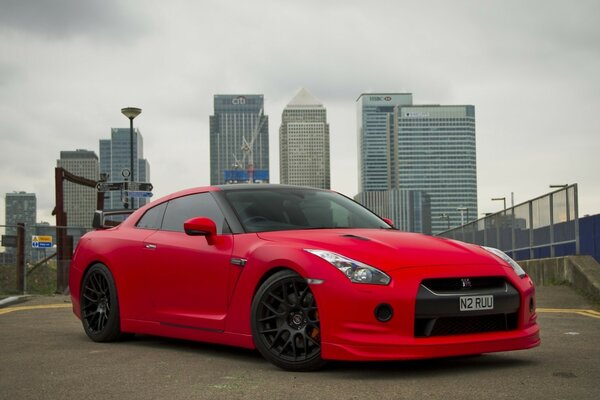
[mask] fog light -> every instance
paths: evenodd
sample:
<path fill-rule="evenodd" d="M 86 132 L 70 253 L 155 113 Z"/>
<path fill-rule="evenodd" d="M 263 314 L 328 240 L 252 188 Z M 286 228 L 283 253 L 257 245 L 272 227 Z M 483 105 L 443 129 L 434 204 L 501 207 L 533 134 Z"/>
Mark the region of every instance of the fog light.
<path fill-rule="evenodd" d="M 387 322 L 391 319 L 393 315 L 393 311 L 392 307 L 388 304 L 380 304 L 375 308 L 374 312 L 376 319 L 381 322 Z"/>

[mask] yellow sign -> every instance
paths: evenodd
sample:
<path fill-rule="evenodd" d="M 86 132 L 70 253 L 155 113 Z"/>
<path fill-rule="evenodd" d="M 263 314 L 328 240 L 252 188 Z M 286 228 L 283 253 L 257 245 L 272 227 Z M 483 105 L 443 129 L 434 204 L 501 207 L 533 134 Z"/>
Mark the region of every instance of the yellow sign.
<path fill-rule="evenodd" d="M 32 236 L 32 247 L 35 248 L 47 248 L 52 247 L 52 243 L 53 239 L 52 236 Z"/>

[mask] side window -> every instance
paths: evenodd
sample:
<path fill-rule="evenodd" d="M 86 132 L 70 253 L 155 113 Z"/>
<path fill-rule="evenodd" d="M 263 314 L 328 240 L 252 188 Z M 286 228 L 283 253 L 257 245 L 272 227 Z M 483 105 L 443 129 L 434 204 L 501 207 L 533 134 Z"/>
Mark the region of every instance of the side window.
<path fill-rule="evenodd" d="M 200 193 L 177 198 L 169 201 L 164 217 L 162 225 L 162 230 L 176 231 L 183 232 L 183 224 L 188 219 L 201 216 L 210 218 L 215 222 L 218 235 L 228 231 L 228 227 L 225 221 L 224 217 L 215 200 L 210 193 Z"/>
<path fill-rule="evenodd" d="M 155 230 L 160 229 L 163 218 L 164 213 L 167 206 L 166 202 L 158 205 L 146 211 L 145 213 L 136 225 L 138 228 Z"/>

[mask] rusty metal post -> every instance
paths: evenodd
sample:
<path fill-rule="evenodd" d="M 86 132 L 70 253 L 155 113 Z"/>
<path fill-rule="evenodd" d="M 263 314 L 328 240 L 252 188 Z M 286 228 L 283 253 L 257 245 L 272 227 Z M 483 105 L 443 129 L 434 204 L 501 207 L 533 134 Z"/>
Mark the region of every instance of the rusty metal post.
<path fill-rule="evenodd" d="M 22 294 L 26 293 L 25 292 L 25 231 L 25 227 L 24 223 L 17 223 L 17 240 L 16 259 L 16 263 L 17 291 Z"/>
<path fill-rule="evenodd" d="M 63 184 L 64 170 L 58 166 L 55 170 L 55 206 L 54 213 L 56 216 L 56 232 L 57 254 L 57 292 L 62 292 L 60 287 L 64 281 L 64 275 L 63 266 L 65 258 L 65 246 L 66 226 L 67 224 L 66 217 L 64 210 Z"/>

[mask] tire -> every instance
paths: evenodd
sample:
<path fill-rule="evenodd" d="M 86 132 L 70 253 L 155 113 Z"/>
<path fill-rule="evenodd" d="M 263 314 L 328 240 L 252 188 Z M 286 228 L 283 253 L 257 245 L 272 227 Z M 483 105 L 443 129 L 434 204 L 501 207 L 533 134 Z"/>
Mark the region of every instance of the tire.
<path fill-rule="evenodd" d="M 306 280 L 291 270 L 285 270 L 276 273 L 270 277 L 261 285 L 254 298 L 252 304 L 251 324 L 253 337 L 256 346 L 263 357 L 282 369 L 290 371 L 310 371 L 318 369 L 323 366 L 324 362 L 321 358 L 320 329 L 319 315 L 315 298 Z"/>
<path fill-rule="evenodd" d="M 96 342 L 110 342 L 122 339 L 126 336 L 120 330 L 120 319 L 119 306 L 117 292 L 115 283 L 111 273 L 105 265 L 97 263 L 91 266 L 86 273 L 83 280 L 81 291 L 80 303 L 82 324 L 85 332 L 90 339 Z"/>

